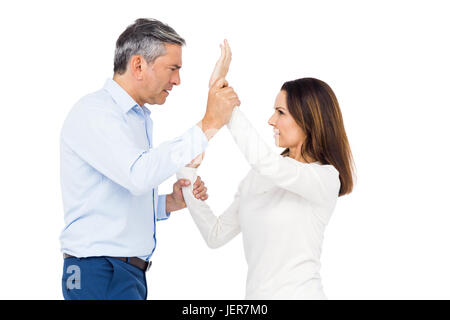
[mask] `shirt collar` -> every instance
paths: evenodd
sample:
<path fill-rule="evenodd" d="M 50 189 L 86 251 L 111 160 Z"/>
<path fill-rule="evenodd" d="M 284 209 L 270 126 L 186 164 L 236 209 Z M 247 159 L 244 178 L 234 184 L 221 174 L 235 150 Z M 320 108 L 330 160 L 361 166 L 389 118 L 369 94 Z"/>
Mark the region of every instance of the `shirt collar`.
<path fill-rule="evenodd" d="M 151 114 L 151 112 L 145 105 L 143 106 L 142 107 L 142 108 L 144 112 L 144 114 L 149 115 Z"/>
<path fill-rule="evenodd" d="M 104 86 L 104 89 L 108 91 L 111 95 L 114 100 L 118 105 L 121 109 L 124 114 L 128 112 L 131 109 L 138 105 L 134 100 L 117 82 L 112 79 L 107 79 Z M 144 109 L 148 110 L 145 106 Z"/>

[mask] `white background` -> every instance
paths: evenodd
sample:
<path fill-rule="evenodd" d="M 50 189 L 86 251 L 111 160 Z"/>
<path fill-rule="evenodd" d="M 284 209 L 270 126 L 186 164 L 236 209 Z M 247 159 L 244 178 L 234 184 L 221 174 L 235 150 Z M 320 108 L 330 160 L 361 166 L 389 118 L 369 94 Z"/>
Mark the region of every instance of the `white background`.
<path fill-rule="evenodd" d="M 449 41 L 450 21 L 446 1 L 171 1 L 3 1 L 0 5 L 0 81 L 1 99 L 0 128 L 0 196 L 0 299 L 61 299 L 62 256 L 59 251 L 59 234 L 63 227 L 63 212 L 59 181 L 59 132 L 70 107 L 83 95 L 98 90 L 112 73 L 115 42 L 120 33 L 138 17 L 153 17 L 171 25 L 188 43 L 183 49 L 182 84 L 173 90 L 164 106 L 151 106 L 156 145 L 179 135 L 200 120 L 205 109 L 209 75 L 220 52 L 219 44 L 226 36 L 233 50 L 233 61 L 228 79 L 240 96 L 244 112 L 267 141 L 272 142 L 272 131 L 268 124 L 276 94 L 284 81 L 310 76 L 324 80 L 333 88 L 339 100 L 357 168 L 358 180 L 353 193 L 340 199 L 325 234 L 322 256 L 322 275 L 325 292 L 330 299 L 450 299 L 450 234 L 448 136 L 450 50 Z M 183 209 L 157 225 L 158 244 L 148 276 L 149 299 L 239 299 L 244 297 L 246 270 L 241 235 L 220 249 L 208 250 L 187 211 Z M 209 205 L 219 214 L 231 203 L 238 184 L 250 168 L 224 129 L 211 142 L 199 172 L 209 188 Z M 161 192 L 170 193 L 173 177 L 159 188 Z"/>

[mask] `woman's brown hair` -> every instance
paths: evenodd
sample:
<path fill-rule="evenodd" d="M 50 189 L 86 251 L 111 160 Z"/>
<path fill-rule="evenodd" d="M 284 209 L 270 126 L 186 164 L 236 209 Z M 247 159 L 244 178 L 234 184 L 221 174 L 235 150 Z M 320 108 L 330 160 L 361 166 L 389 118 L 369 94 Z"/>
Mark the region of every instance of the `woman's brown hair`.
<path fill-rule="evenodd" d="M 287 92 L 287 104 L 289 112 L 306 135 L 305 140 L 301 148 L 301 154 L 303 158 L 309 157 L 324 164 L 329 164 L 334 166 L 338 171 L 341 185 L 339 192 L 339 196 L 349 194 L 353 188 L 354 166 L 353 158 L 345 130 L 342 116 L 336 96 L 330 87 L 324 82 L 320 80 L 312 78 L 303 78 L 283 83 L 281 90 Z M 281 155 L 285 156 L 289 154 L 289 149 L 285 149 Z"/>

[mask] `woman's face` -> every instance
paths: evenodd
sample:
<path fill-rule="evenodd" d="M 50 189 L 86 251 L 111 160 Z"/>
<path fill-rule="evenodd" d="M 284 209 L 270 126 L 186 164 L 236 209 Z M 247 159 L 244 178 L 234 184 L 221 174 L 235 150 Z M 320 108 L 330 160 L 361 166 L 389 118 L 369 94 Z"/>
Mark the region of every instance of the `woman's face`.
<path fill-rule="evenodd" d="M 276 98 L 274 108 L 274 113 L 268 121 L 269 125 L 273 126 L 274 133 L 275 143 L 278 147 L 287 148 L 296 148 L 302 145 L 305 138 L 305 134 L 303 130 L 298 126 L 294 119 L 291 115 L 288 110 L 287 103 L 287 93 L 283 90 L 279 92 Z"/>

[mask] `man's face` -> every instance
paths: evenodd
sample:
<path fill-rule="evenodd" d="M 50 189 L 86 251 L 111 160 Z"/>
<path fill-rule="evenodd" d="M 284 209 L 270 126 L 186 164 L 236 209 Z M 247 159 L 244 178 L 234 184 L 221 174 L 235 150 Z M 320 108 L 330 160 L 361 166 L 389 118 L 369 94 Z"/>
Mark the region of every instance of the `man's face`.
<path fill-rule="evenodd" d="M 170 91 L 174 85 L 180 85 L 180 79 L 179 70 L 182 65 L 182 51 L 181 46 L 173 44 L 165 44 L 166 54 L 155 59 L 155 61 L 151 63 L 144 62 L 142 66 L 143 68 L 143 78 L 140 95 L 143 101 L 150 104 L 164 104 L 167 97 Z"/>

